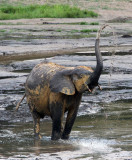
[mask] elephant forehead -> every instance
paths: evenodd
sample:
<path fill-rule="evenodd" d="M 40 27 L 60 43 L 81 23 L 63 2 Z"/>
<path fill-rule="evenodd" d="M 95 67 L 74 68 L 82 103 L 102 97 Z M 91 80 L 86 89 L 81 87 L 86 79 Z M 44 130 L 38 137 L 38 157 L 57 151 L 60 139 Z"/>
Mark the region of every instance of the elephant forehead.
<path fill-rule="evenodd" d="M 85 83 L 86 83 L 90 76 L 91 75 L 83 75 L 83 77 L 81 77 L 81 78 L 77 80 L 80 85 L 84 84 Z"/>
<path fill-rule="evenodd" d="M 81 71 L 86 71 L 93 72 L 93 69 L 90 67 L 84 66 L 83 66 L 76 67 L 81 70 L 79 71 L 83 70 Z"/>

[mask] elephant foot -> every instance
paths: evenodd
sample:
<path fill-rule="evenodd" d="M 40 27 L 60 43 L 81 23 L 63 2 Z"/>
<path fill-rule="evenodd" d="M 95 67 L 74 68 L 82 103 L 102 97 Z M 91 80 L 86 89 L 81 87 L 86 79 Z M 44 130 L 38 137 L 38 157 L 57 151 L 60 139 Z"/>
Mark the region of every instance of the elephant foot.
<path fill-rule="evenodd" d="M 39 134 L 35 134 L 34 138 L 35 136 L 35 140 L 39 140 L 43 137 Z"/>
<path fill-rule="evenodd" d="M 70 139 L 69 138 L 69 135 L 62 135 L 61 139 L 66 140 Z"/>
<path fill-rule="evenodd" d="M 59 140 L 61 138 L 61 134 L 56 132 L 56 133 L 53 134 L 51 138 L 51 140 Z"/>

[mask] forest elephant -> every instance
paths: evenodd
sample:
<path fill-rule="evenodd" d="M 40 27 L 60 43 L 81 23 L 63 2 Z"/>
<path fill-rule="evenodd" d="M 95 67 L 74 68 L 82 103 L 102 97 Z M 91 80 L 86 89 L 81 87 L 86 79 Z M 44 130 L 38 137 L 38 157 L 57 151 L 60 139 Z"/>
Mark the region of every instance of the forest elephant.
<path fill-rule="evenodd" d="M 34 125 L 34 132 L 35 138 L 40 139 L 40 119 L 46 116 L 50 116 L 52 120 L 52 132 L 51 139 L 53 140 L 64 139 L 68 139 L 77 114 L 79 105 L 81 101 L 82 95 L 86 90 L 91 91 L 98 85 L 98 81 L 102 72 L 103 66 L 103 62 L 102 57 L 100 51 L 99 44 L 100 32 L 106 27 L 105 25 L 97 32 L 97 36 L 95 42 L 95 52 L 97 64 L 94 70 L 87 66 L 67 67 L 49 62 L 43 62 L 35 66 L 32 70 L 27 78 L 25 85 L 25 94 L 20 102 L 17 104 L 17 110 L 22 100 L 26 97 L 33 119 Z M 67 113 L 66 122 L 63 128 L 63 118 L 66 111 Z"/>

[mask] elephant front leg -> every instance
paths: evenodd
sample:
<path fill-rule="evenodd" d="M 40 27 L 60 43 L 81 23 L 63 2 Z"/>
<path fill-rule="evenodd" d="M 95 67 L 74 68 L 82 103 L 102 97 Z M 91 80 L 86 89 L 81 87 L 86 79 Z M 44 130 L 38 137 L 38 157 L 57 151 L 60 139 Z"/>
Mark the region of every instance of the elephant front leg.
<path fill-rule="evenodd" d="M 62 105 L 63 104 L 56 103 L 52 103 L 50 106 L 51 111 L 52 125 L 52 134 L 51 139 L 53 140 L 57 140 L 61 138 L 62 130 L 62 125 L 63 127 L 62 122 L 63 114 Z"/>
<path fill-rule="evenodd" d="M 65 126 L 63 133 L 61 138 L 64 139 L 69 139 L 69 136 L 73 125 L 76 117 L 77 115 L 78 107 L 76 108 L 72 108 L 72 109 L 68 111 L 68 113 Z"/>

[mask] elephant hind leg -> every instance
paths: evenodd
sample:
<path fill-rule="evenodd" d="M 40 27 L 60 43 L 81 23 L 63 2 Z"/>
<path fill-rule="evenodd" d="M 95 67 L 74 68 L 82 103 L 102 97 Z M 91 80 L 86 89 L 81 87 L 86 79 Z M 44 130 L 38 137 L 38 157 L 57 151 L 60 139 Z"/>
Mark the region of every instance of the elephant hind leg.
<path fill-rule="evenodd" d="M 36 112 L 32 112 L 33 121 L 34 125 L 34 133 L 35 139 L 41 139 L 40 130 L 40 117 Z"/>

